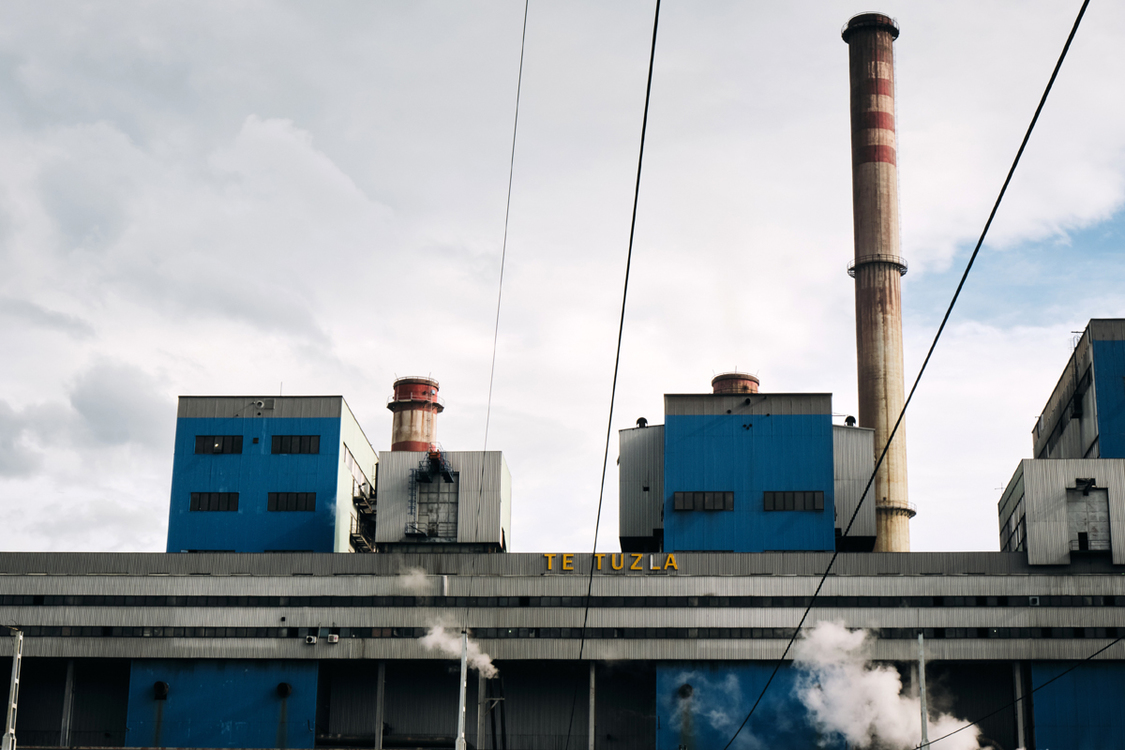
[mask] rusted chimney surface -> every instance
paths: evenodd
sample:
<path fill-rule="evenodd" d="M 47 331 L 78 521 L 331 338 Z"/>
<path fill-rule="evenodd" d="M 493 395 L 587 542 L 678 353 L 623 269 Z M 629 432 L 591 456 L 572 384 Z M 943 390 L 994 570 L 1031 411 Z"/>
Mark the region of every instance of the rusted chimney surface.
<path fill-rule="evenodd" d="M 436 380 L 426 377 L 403 377 L 394 381 L 394 396 L 388 401 L 387 408 L 393 412 L 392 436 L 391 451 L 427 451 L 436 440 L 435 416 L 445 410 L 437 395 L 439 385 Z"/>
<path fill-rule="evenodd" d="M 866 13 L 851 18 L 841 35 L 849 47 L 850 71 L 854 234 L 855 256 L 847 271 L 855 278 L 858 369 L 859 425 L 874 429 L 875 451 L 881 452 L 902 409 L 905 397 L 904 386 L 900 278 L 908 268 L 900 253 L 896 153 L 893 43 L 900 33 L 896 22 L 884 14 Z M 908 501 L 905 424 L 898 429 L 873 486 L 877 514 L 876 551 L 909 552 L 909 520 L 915 514 Z"/>
<path fill-rule="evenodd" d="M 716 375 L 711 382 L 714 394 L 727 394 L 758 393 L 760 380 L 752 375 L 734 372 Z"/>

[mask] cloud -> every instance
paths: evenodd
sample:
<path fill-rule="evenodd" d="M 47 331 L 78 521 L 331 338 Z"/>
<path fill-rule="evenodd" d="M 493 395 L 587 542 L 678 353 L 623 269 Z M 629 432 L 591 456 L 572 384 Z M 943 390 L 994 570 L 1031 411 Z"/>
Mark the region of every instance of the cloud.
<path fill-rule="evenodd" d="M 79 317 L 49 309 L 38 304 L 25 300 L 0 297 L 0 315 L 27 324 L 51 330 L 55 330 L 77 339 L 83 339 L 92 336 L 94 332 L 91 325 Z"/>
<path fill-rule="evenodd" d="M 70 402 L 81 419 L 81 425 L 99 445 L 120 445 L 126 443 L 154 444 L 161 441 L 174 414 L 172 400 L 161 394 L 155 379 L 137 367 L 125 363 L 104 361 L 96 364 L 80 376 L 70 395 Z"/>

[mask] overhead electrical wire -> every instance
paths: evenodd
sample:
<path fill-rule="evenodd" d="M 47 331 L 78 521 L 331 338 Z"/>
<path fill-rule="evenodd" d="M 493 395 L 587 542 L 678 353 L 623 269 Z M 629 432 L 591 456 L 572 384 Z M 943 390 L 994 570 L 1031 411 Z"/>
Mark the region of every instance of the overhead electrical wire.
<path fill-rule="evenodd" d="M 842 535 L 847 536 L 883 462 L 939 341 L 981 248 L 1022 156 L 1089 4 L 1089 0 L 1084 0 L 1017 152 L 976 244 L 905 402 L 854 511 Z M 827 567 L 820 580 L 781 656 L 776 660 L 773 670 L 747 715 L 723 749 L 728 749 L 749 721 L 771 685 L 800 632 L 840 553 L 838 550 L 833 552 Z"/>
<path fill-rule="evenodd" d="M 618 380 L 631 265 L 634 242 L 646 136 L 660 11 L 660 0 L 656 0 L 655 8 L 641 132 L 629 237 L 625 268 L 616 350 L 602 469 L 592 550 L 578 656 L 579 663 L 584 653 L 584 649 L 594 574 L 594 556 L 597 545 L 608 464 L 608 456 L 611 439 L 616 390 Z M 564 750 L 569 748 L 577 696 L 577 684 L 573 698 L 570 717 Z"/>
<path fill-rule="evenodd" d="M 524 60 L 529 0 L 525 0 L 516 96 L 509 169 L 509 176 L 505 212 L 495 320 L 489 384 L 486 408 L 486 419 L 484 433 L 484 450 L 487 450 L 488 436 L 498 342 L 498 334 L 501 310 L 503 286 L 512 192 L 519 112 L 522 84 L 522 72 Z"/>

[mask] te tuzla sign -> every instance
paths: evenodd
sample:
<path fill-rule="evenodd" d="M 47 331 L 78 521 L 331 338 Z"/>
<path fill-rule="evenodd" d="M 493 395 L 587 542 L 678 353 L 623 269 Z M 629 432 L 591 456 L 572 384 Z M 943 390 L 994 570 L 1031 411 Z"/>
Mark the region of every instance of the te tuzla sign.
<path fill-rule="evenodd" d="M 604 553 L 594 553 L 595 570 L 644 572 L 645 571 L 662 571 L 669 570 L 678 571 L 678 565 L 673 553 L 622 553 L 618 554 Z M 547 571 L 568 572 L 574 570 L 574 558 L 576 553 L 544 553 Z"/>

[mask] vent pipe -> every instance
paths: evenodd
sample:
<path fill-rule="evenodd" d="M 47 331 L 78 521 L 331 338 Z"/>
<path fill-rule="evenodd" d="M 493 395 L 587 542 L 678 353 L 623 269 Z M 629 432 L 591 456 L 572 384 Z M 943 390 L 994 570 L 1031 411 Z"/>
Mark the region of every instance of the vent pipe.
<path fill-rule="evenodd" d="M 898 209 L 893 42 L 900 34 L 894 19 L 876 12 L 853 16 L 841 33 L 849 47 L 854 229 L 855 256 L 847 271 L 855 278 L 859 409 L 859 425 L 874 429 L 875 451 L 881 453 L 905 401 L 903 366 L 900 277 L 907 272 L 907 264 L 900 254 L 900 235 Z M 915 514 L 908 501 L 905 424 L 900 426 L 873 483 L 877 522 L 875 551 L 909 552 L 909 520 Z"/>
<path fill-rule="evenodd" d="M 394 394 L 386 406 L 393 414 L 391 451 L 428 451 L 431 445 L 436 442 L 436 432 L 435 417 L 445 409 L 437 395 L 439 385 L 436 380 L 426 377 L 403 377 L 394 381 Z"/>

